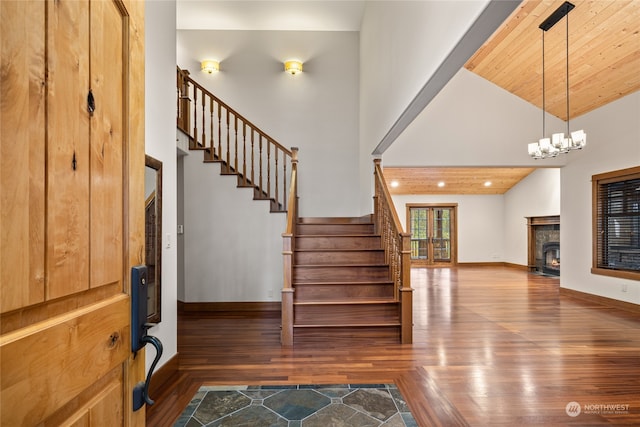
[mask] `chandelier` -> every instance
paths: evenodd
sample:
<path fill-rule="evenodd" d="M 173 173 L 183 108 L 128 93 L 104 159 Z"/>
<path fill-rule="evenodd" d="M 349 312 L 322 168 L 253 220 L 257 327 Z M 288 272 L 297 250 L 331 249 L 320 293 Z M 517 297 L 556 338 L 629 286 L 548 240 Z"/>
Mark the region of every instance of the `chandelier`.
<path fill-rule="evenodd" d="M 568 14 L 575 6 L 571 3 L 565 2 L 557 9 L 543 22 L 538 26 L 542 31 L 542 138 L 537 142 L 528 144 L 528 154 L 535 159 L 541 159 L 555 157 L 561 153 L 567 153 L 572 150 L 581 149 L 586 145 L 586 133 L 582 130 L 570 132 L 569 121 L 569 60 L 568 37 Z M 545 107 L 545 54 L 544 36 L 545 32 L 552 28 L 562 17 L 566 17 L 566 112 L 567 134 L 561 133 L 553 133 L 550 138 L 545 136 L 545 118 L 546 114 Z"/>

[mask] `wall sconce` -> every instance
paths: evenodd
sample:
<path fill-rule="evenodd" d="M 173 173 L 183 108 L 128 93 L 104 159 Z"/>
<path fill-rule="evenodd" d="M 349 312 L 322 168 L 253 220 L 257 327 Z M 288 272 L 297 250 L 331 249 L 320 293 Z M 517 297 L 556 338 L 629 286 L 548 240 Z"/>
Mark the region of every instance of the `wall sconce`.
<path fill-rule="evenodd" d="M 289 60 L 284 63 L 284 67 L 285 71 L 293 75 L 295 75 L 302 72 L 303 70 L 303 64 L 301 61 L 295 60 Z"/>
<path fill-rule="evenodd" d="M 207 73 L 211 74 L 215 72 L 219 71 L 219 62 L 214 60 L 203 60 L 201 63 L 201 70 Z"/>

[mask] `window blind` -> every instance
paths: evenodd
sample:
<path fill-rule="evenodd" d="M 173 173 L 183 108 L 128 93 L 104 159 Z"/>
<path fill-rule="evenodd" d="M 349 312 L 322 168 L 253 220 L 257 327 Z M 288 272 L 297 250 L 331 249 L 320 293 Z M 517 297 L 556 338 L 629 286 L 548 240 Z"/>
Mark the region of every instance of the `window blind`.
<path fill-rule="evenodd" d="M 635 271 L 640 271 L 640 173 L 634 173 L 629 175 L 625 175 L 597 180 L 596 187 L 596 226 L 595 230 L 597 239 L 596 250 L 596 267 L 605 269 Z"/>

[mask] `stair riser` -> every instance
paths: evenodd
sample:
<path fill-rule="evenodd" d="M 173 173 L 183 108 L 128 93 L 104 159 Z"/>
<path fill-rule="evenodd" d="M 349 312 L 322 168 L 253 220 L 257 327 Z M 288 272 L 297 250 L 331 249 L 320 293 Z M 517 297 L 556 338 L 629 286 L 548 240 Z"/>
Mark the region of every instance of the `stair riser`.
<path fill-rule="evenodd" d="M 329 223 L 334 224 L 369 224 L 373 223 L 373 215 L 366 215 L 361 217 L 302 217 L 298 218 L 298 223 L 309 224 L 325 224 Z"/>
<path fill-rule="evenodd" d="M 372 224 L 297 224 L 296 229 L 298 235 L 335 235 L 348 234 L 346 235 L 359 234 L 370 235 L 374 233 L 374 228 Z"/>
<path fill-rule="evenodd" d="M 294 255 L 294 263 L 298 265 L 314 265 L 337 264 L 383 264 L 385 260 L 385 255 L 383 250 L 371 250 L 369 251 L 322 251 L 296 252 Z"/>
<path fill-rule="evenodd" d="M 318 302 L 352 300 L 393 300 L 394 296 L 394 287 L 392 283 L 386 284 L 368 284 L 364 285 L 344 284 L 327 284 L 329 285 L 315 284 L 303 285 L 295 286 L 294 298 L 294 302 L 319 301 Z"/>
<path fill-rule="evenodd" d="M 301 305 L 294 306 L 294 325 L 334 325 L 338 326 L 345 325 L 364 325 L 389 323 L 390 324 L 399 323 L 399 312 L 397 304 L 360 304 L 358 305 Z"/>
<path fill-rule="evenodd" d="M 341 236 L 321 237 L 297 236 L 295 240 L 295 245 L 296 249 L 381 249 L 381 241 L 379 236 Z"/>
<path fill-rule="evenodd" d="M 293 283 L 309 281 L 318 281 L 322 282 L 335 281 L 357 281 L 380 280 L 389 280 L 389 270 L 387 266 L 325 266 L 315 267 L 295 266 L 293 270 Z"/>
<path fill-rule="evenodd" d="M 377 344 L 384 343 L 398 343 L 400 340 L 400 328 L 396 327 L 380 327 L 354 328 L 347 327 L 343 328 L 294 328 L 294 345 L 302 345 L 306 344 L 327 346 L 336 345 L 352 345 L 356 344 L 369 345 L 373 342 Z"/>

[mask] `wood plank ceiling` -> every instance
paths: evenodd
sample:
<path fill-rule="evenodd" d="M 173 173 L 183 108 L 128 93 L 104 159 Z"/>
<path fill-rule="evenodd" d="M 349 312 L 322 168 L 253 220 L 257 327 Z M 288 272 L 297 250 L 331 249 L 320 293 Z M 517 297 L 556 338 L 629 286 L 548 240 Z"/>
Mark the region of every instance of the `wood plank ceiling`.
<path fill-rule="evenodd" d="M 570 118 L 577 117 L 634 92 L 640 90 L 640 0 L 571 0 L 576 7 L 568 13 L 569 37 L 569 80 Z M 563 0 L 524 0 L 510 17 L 470 59 L 464 67 L 542 109 L 542 31 L 538 26 L 565 1 Z M 566 34 L 567 17 L 563 19 L 545 33 L 545 110 L 566 121 L 566 69 L 567 65 Z"/>
<path fill-rule="evenodd" d="M 640 0 L 571 0 L 576 7 L 568 13 L 569 118 L 573 119 L 632 93 L 640 90 Z M 524 0 L 521 4 L 503 24 L 467 62 L 465 68 L 542 109 L 542 31 L 538 26 L 562 4 L 565 0 Z M 390 187 L 391 194 L 502 194 L 534 170 L 529 168 L 401 168 L 386 167 L 383 171 L 388 184 L 398 180 L 398 187 Z M 545 40 L 545 110 L 563 120 L 567 121 L 567 22 L 565 17 L 544 34 Z M 486 181 L 492 181 L 490 188 L 483 185 Z M 443 188 L 436 185 L 441 181 L 446 183 Z"/>
<path fill-rule="evenodd" d="M 536 169 L 532 168 L 492 168 L 488 167 L 476 168 L 448 168 L 418 167 L 414 168 L 398 167 L 385 167 L 383 171 L 386 182 L 391 194 L 395 195 L 444 194 L 480 194 L 484 195 L 497 194 L 503 194 Z"/>

